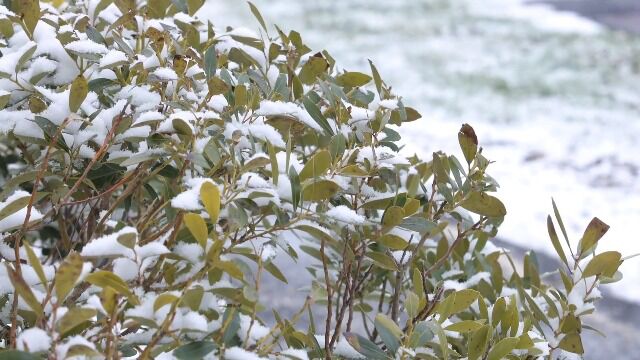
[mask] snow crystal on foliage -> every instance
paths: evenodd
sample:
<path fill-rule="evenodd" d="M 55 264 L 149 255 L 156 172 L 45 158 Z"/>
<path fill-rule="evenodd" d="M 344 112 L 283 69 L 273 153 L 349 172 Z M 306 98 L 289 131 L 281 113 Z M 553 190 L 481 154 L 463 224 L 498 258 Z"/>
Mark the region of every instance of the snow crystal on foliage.
<path fill-rule="evenodd" d="M 211 179 L 205 178 L 191 178 L 186 181 L 186 186 L 188 190 L 181 193 L 172 199 L 171 203 L 172 207 L 189 211 L 200 210 L 203 208 L 200 202 L 200 188 L 204 182 L 209 182 L 215 185 Z"/>
<path fill-rule="evenodd" d="M 364 224 L 366 220 L 363 216 L 358 214 L 350 208 L 344 205 L 341 205 L 330 209 L 326 212 L 326 216 L 327 216 L 339 222 L 357 225 Z"/>
<path fill-rule="evenodd" d="M 254 112 L 258 115 L 264 116 L 281 115 L 288 115 L 294 117 L 301 122 L 310 127 L 318 131 L 322 131 L 322 128 L 313 119 L 307 111 L 296 104 L 290 102 L 274 101 L 264 100 L 260 102 L 260 108 Z"/>
<path fill-rule="evenodd" d="M 99 66 L 102 68 L 111 66 L 120 63 L 129 61 L 125 53 L 121 51 L 115 49 L 111 49 L 101 58 Z"/>
<path fill-rule="evenodd" d="M 306 350 L 300 349 L 295 349 L 291 348 L 281 351 L 280 353 L 282 356 L 278 358 L 282 360 L 294 358 L 293 359 L 305 360 L 309 360 L 308 355 Z"/>
<path fill-rule="evenodd" d="M 243 314 L 240 317 L 240 327 L 237 333 L 238 337 L 243 340 L 247 339 L 248 346 L 254 345 L 263 338 L 269 334 L 270 329 L 262 325 L 256 320 L 252 321 L 251 317 Z"/>
<path fill-rule="evenodd" d="M 224 359 L 227 360 L 267 360 L 267 358 L 260 357 L 256 353 L 250 352 L 239 347 L 233 347 L 225 350 L 225 354 Z"/>
<path fill-rule="evenodd" d="M 88 40 L 80 40 L 74 41 L 65 45 L 65 48 L 69 50 L 77 53 L 86 54 L 106 54 L 109 50 L 103 45 L 87 39 Z"/>
<path fill-rule="evenodd" d="M 127 234 L 133 234 L 137 236 L 137 230 L 132 227 L 126 227 L 112 234 L 106 235 L 91 241 L 82 249 L 81 254 L 82 256 L 91 257 L 116 256 L 122 256 L 132 258 L 135 256 L 133 250 L 121 244 L 117 240 L 119 236 Z"/>
<path fill-rule="evenodd" d="M 334 347 L 334 354 L 340 356 L 344 357 L 348 359 L 365 359 L 366 357 L 361 354 L 354 349 L 343 336 L 336 343 Z M 320 344 L 324 344 L 325 340 L 325 335 L 315 335 L 316 340 Z"/>
<path fill-rule="evenodd" d="M 33 352 L 42 352 L 47 351 L 51 345 L 51 337 L 44 330 L 37 328 L 31 328 L 25 330 L 21 332 L 17 339 L 17 349 L 22 351 Z"/>
<path fill-rule="evenodd" d="M 128 85 L 123 87 L 116 96 L 117 99 L 126 99 L 130 101 L 131 105 L 135 106 L 137 112 L 143 112 L 153 110 L 155 110 L 161 101 L 161 95 L 154 91 L 151 91 L 151 87 L 147 85 L 139 86 Z"/>
<path fill-rule="evenodd" d="M 63 359 L 67 358 L 67 354 L 72 347 L 77 346 L 81 346 L 95 351 L 95 345 L 82 337 L 83 336 L 76 335 L 71 337 L 70 337 L 56 348 L 56 352 L 59 359 Z"/>
<path fill-rule="evenodd" d="M 211 98 L 211 99 L 207 104 L 209 107 L 219 113 L 221 113 L 225 110 L 223 109 L 228 106 L 228 102 L 226 98 L 222 95 L 216 95 Z"/>
<path fill-rule="evenodd" d="M 139 268 L 137 263 L 131 259 L 125 258 L 119 258 L 114 260 L 113 265 L 113 272 L 125 281 L 129 281 L 133 280 L 137 278 L 139 274 L 138 273 Z"/>
<path fill-rule="evenodd" d="M 249 135 L 261 140 L 266 141 L 277 147 L 282 148 L 286 146 L 281 134 L 274 128 L 267 124 L 265 124 L 263 120 L 259 118 L 252 123 L 242 123 L 237 121 L 233 121 L 226 124 L 224 132 L 225 139 L 233 140 L 235 135 L 245 136 Z M 239 148 L 251 148 L 251 143 L 244 137 L 238 145 Z"/>
<path fill-rule="evenodd" d="M 178 78 L 176 72 L 172 69 L 164 67 L 160 68 L 157 68 L 151 73 L 160 80 L 163 81 L 170 81 L 177 80 Z"/>
<path fill-rule="evenodd" d="M 463 282 L 459 282 L 455 280 L 446 280 L 443 284 L 443 289 L 452 289 L 458 291 L 464 289 L 470 288 L 476 285 L 483 280 L 489 283 L 491 278 L 491 274 L 487 272 L 480 272 L 471 276 L 468 280 Z"/>
<path fill-rule="evenodd" d="M 0 232 L 21 227 L 26 219 L 28 210 L 26 206 L 0 220 Z M 17 200 L 30 198 L 31 194 L 25 191 L 20 190 L 16 191 L 3 202 L 0 202 L 0 211 Z M 29 222 L 41 220 L 44 216 L 34 207 L 32 207 L 29 218 Z"/>

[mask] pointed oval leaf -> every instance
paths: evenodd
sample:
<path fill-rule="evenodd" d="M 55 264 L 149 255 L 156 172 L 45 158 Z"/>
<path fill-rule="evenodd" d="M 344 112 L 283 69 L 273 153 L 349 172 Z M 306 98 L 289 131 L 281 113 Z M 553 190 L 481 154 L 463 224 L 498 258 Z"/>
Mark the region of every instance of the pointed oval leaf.
<path fill-rule="evenodd" d="M 609 229 L 609 225 L 608 225 L 598 218 L 594 217 L 586 228 L 581 240 L 579 244 L 579 253 L 581 258 L 589 252 L 597 243 L 604 235 Z"/>
<path fill-rule="evenodd" d="M 466 161 L 469 165 L 473 160 L 477 152 L 478 140 L 474 130 L 471 126 L 467 124 L 463 124 L 458 134 L 458 140 Z"/>
<path fill-rule="evenodd" d="M 490 332 L 490 328 L 487 324 L 472 333 L 468 345 L 468 360 L 475 360 L 480 359 L 483 357 L 488 345 L 489 339 L 491 334 Z"/>
<path fill-rule="evenodd" d="M 614 276 L 622 262 L 620 253 L 616 251 L 608 251 L 599 254 L 593 257 L 588 264 L 582 273 L 582 277 L 586 278 L 591 276 L 602 275 L 609 278 Z"/>
<path fill-rule="evenodd" d="M 375 360 L 388 360 L 392 358 L 385 354 L 376 344 L 365 338 L 359 335 L 352 333 L 345 333 L 344 335 L 348 343 L 357 351 L 368 359 Z"/>
<path fill-rule="evenodd" d="M 188 213 L 184 215 L 184 222 L 186 226 L 193 236 L 204 249 L 207 243 L 208 235 L 208 231 L 206 223 L 203 218 L 199 215 L 194 213 Z"/>
<path fill-rule="evenodd" d="M 341 86 L 350 87 L 357 87 L 364 86 L 372 80 L 372 77 L 366 74 L 359 72 L 346 72 L 336 77 L 336 83 Z"/>
<path fill-rule="evenodd" d="M 173 355 L 180 360 L 201 359 L 205 357 L 217 348 L 216 344 L 210 341 L 196 341 L 179 347 L 173 351 Z"/>
<path fill-rule="evenodd" d="M 209 182 L 206 182 L 202 184 L 200 191 L 200 198 L 205 208 L 209 215 L 210 219 L 213 224 L 216 224 L 219 216 L 221 204 L 221 198 L 219 188 L 215 185 Z"/>
<path fill-rule="evenodd" d="M 331 156 L 328 150 L 322 150 L 315 153 L 307 162 L 299 174 L 300 179 L 301 183 L 307 179 L 321 176 L 325 175 L 327 171 L 331 165 Z"/>
<path fill-rule="evenodd" d="M 398 326 L 392 319 L 383 314 L 378 314 L 375 318 L 374 325 L 387 348 L 389 350 L 394 354 L 396 353 L 400 345 L 400 341 L 403 334 L 402 330 Z"/>
<path fill-rule="evenodd" d="M 76 252 L 71 252 L 59 268 L 57 269 L 55 279 L 55 289 L 58 302 L 61 303 L 75 286 L 82 272 L 83 262 L 81 256 Z"/>
<path fill-rule="evenodd" d="M 468 320 L 464 320 L 456 323 L 451 324 L 444 328 L 444 330 L 458 332 L 462 333 L 466 333 L 478 330 L 478 329 L 484 325 L 478 321 Z"/>
<path fill-rule="evenodd" d="M 329 199 L 333 196 L 338 192 L 340 188 L 338 184 L 333 181 L 321 179 L 310 183 L 305 185 L 302 194 L 302 199 L 305 201 L 320 201 Z"/>
<path fill-rule="evenodd" d="M 489 217 L 504 217 L 507 212 L 503 203 L 497 198 L 485 193 L 473 192 L 464 200 L 460 204 L 461 207 L 471 212 Z"/>
<path fill-rule="evenodd" d="M 520 339 L 516 337 L 508 337 L 499 341 L 493 346 L 489 352 L 487 359 L 490 360 L 500 360 L 507 356 L 517 346 L 520 341 Z"/>
<path fill-rule="evenodd" d="M 77 112 L 84 101 L 88 93 L 89 86 L 87 80 L 82 75 L 78 75 L 71 85 L 69 96 L 69 107 L 72 112 Z"/>
<path fill-rule="evenodd" d="M 85 308 L 72 308 L 67 311 L 63 316 L 63 317 L 58 320 L 56 324 L 59 333 L 64 336 L 68 332 L 84 322 L 89 320 L 95 316 L 96 316 L 97 312 L 95 309 Z"/>

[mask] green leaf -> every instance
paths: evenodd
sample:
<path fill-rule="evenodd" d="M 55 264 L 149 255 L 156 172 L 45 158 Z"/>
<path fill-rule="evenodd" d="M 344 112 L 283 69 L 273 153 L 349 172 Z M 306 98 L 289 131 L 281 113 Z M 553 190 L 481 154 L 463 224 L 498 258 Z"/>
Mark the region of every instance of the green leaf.
<path fill-rule="evenodd" d="M 280 269 L 272 262 L 270 262 L 265 265 L 264 264 L 265 271 L 266 270 L 277 279 L 281 281 L 287 285 L 288 281 L 284 274 L 280 271 Z"/>
<path fill-rule="evenodd" d="M 399 226 L 406 229 L 418 232 L 423 235 L 429 232 L 437 227 L 436 223 L 420 216 L 413 216 L 404 219 L 402 223 Z"/>
<path fill-rule="evenodd" d="M 75 287 L 78 280 L 82 272 L 83 264 L 82 258 L 80 256 L 77 252 L 73 251 L 68 256 L 56 272 L 55 281 L 55 286 L 56 296 L 59 303 L 62 303 L 71 290 Z"/>
<path fill-rule="evenodd" d="M 208 85 L 209 93 L 210 96 L 218 95 L 226 93 L 229 89 L 229 87 L 226 82 L 225 82 L 221 79 L 212 75 L 211 74 L 211 78 L 207 81 Z"/>
<path fill-rule="evenodd" d="M 84 101 L 88 93 L 89 88 L 87 80 L 82 75 L 78 75 L 71 85 L 69 96 L 69 107 L 72 112 L 77 112 Z"/>
<path fill-rule="evenodd" d="M 211 80 L 215 76 L 217 67 L 217 55 L 214 44 L 212 45 L 205 51 L 204 58 L 204 69 L 207 81 Z"/>
<path fill-rule="evenodd" d="M 317 56 L 311 56 L 307 61 L 302 67 L 298 76 L 298 77 L 303 84 L 309 85 L 313 84 L 318 76 L 326 71 L 328 67 L 327 61 L 321 55 L 317 54 Z"/>
<path fill-rule="evenodd" d="M 372 77 L 366 74 L 359 72 L 346 72 L 336 77 L 336 83 L 341 86 L 350 87 L 357 87 L 364 86 L 372 80 Z"/>
<path fill-rule="evenodd" d="M 404 305 L 405 305 L 406 312 L 410 319 L 412 319 L 416 317 L 421 309 L 420 302 L 420 298 L 415 293 L 411 291 L 407 291 Z"/>
<path fill-rule="evenodd" d="M 279 167 L 278 163 L 276 150 L 274 146 L 269 142 L 267 144 L 270 161 L 271 169 L 271 177 L 274 185 L 278 186 L 279 171 Z"/>
<path fill-rule="evenodd" d="M 24 241 L 23 244 L 27 253 L 27 256 L 29 263 L 33 268 L 42 284 L 47 284 L 47 280 L 41 263 L 39 259 L 28 242 Z"/>
<path fill-rule="evenodd" d="M 379 238 L 375 241 L 391 249 L 396 250 L 403 250 L 410 244 L 406 240 L 399 236 L 392 234 L 385 234 Z"/>
<path fill-rule="evenodd" d="M 302 192 L 302 199 L 305 201 L 320 201 L 328 199 L 335 195 L 339 190 L 340 186 L 332 180 L 320 179 L 312 182 L 305 185 Z"/>
<path fill-rule="evenodd" d="M 128 233 L 124 233 L 120 234 L 117 238 L 118 243 L 130 249 L 134 248 L 137 242 L 137 234 L 134 232 L 130 232 Z"/>
<path fill-rule="evenodd" d="M 455 323 L 451 324 L 444 328 L 444 330 L 458 332 L 462 333 L 466 333 L 478 330 L 479 328 L 483 326 L 482 322 L 470 320 L 465 320 Z"/>
<path fill-rule="evenodd" d="M 58 329 L 58 332 L 64 336 L 65 334 L 84 322 L 89 320 L 94 317 L 97 313 L 96 309 L 84 308 L 75 307 L 77 308 L 72 308 L 67 311 L 62 318 L 57 321 L 56 325 Z"/>
<path fill-rule="evenodd" d="M 187 290 L 181 299 L 181 304 L 185 305 L 192 310 L 196 311 L 200 308 L 204 294 L 204 289 L 200 286 L 196 286 L 188 290 Z"/>
<path fill-rule="evenodd" d="M 384 253 L 378 252 L 374 252 L 370 251 L 365 254 L 379 267 L 389 270 L 393 271 L 397 271 L 399 270 L 395 261 L 392 257 Z"/>
<path fill-rule="evenodd" d="M 6 350 L 4 351 L 0 351 L 0 360 L 41 360 L 41 357 L 27 352 L 16 350 Z"/>
<path fill-rule="evenodd" d="M 609 278 L 614 276 L 622 262 L 620 253 L 616 251 L 608 251 L 599 254 L 593 257 L 588 264 L 582 273 L 582 277 L 586 278 L 591 276 L 602 275 Z"/>
<path fill-rule="evenodd" d="M 438 341 L 440 346 L 441 356 L 442 359 L 449 359 L 449 344 L 445 332 L 437 321 L 429 321 L 427 324 L 433 333 L 435 333 L 438 337 Z"/>
<path fill-rule="evenodd" d="M 348 343 L 357 351 L 368 359 L 373 360 L 388 360 L 393 359 L 384 353 L 376 344 L 365 338 L 359 335 L 352 333 L 345 333 L 344 335 Z"/>
<path fill-rule="evenodd" d="M 565 335 L 558 345 L 560 348 L 569 352 L 579 354 L 583 354 L 584 352 L 583 346 L 580 334 L 576 333 L 571 333 L 566 335 Z"/>
<path fill-rule="evenodd" d="M 29 33 L 33 34 L 35 28 L 40 18 L 40 7 L 39 0 L 13 0 L 13 7 L 14 11 L 19 17 L 23 19 L 25 25 Z"/>
<path fill-rule="evenodd" d="M 219 188 L 215 185 L 207 181 L 203 183 L 200 189 L 200 198 L 210 218 L 212 224 L 216 224 L 218 220 L 219 215 L 221 206 L 221 198 Z"/>
<path fill-rule="evenodd" d="M 471 126 L 467 124 L 463 124 L 458 134 L 458 138 L 461 149 L 468 164 L 471 164 L 477 152 L 478 140 L 474 130 Z"/>
<path fill-rule="evenodd" d="M 147 1 L 147 14 L 152 18 L 157 19 L 161 19 L 165 17 L 167 10 L 171 4 L 171 0 L 156 0 L 152 1 Z"/>
<path fill-rule="evenodd" d="M 463 289 L 455 293 L 455 301 L 453 302 L 453 306 L 451 310 L 451 314 L 455 314 L 466 309 L 482 295 L 478 291 L 471 289 Z"/>
<path fill-rule="evenodd" d="M 326 133 L 332 136 L 334 135 L 334 133 L 326 118 L 324 116 L 314 102 L 307 97 L 303 98 L 303 104 L 305 108 L 310 115 L 320 126 Z"/>
<path fill-rule="evenodd" d="M 177 358 L 181 360 L 201 359 L 213 351 L 217 348 L 216 344 L 210 341 L 196 341 L 179 347 L 173 351 L 173 355 Z"/>
<path fill-rule="evenodd" d="M 508 337 L 502 339 L 493 346 L 489 352 L 487 360 L 500 360 L 507 356 L 517 346 L 520 341 L 520 339 L 516 337 Z"/>
<path fill-rule="evenodd" d="M 434 338 L 434 332 L 430 329 L 428 323 L 425 321 L 421 321 L 415 325 L 414 329 L 409 338 L 408 344 L 410 348 L 424 347 L 427 342 Z"/>
<path fill-rule="evenodd" d="M 28 206 L 31 196 L 27 194 L 27 195 L 17 198 L 0 210 L 0 221 L 11 215 L 24 208 Z"/>
<path fill-rule="evenodd" d="M 327 171 L 331 165 L 331 156 L 328 150 L 322 150 L 315 153 L 306 163 L 302 170 L 300 171 L 299 176 L 301 183 L 307 179 L 325 175 Z"/>
<path fill-rule="evenodd" d="M 174 294 L 170 293 L 164 293 L 157 296 L 154 302 L 153 307 L 154 312 L 158 311 L 158 310 L 167 305 L 175 303 L 180 300 L 180 298 Z"/>
<path fill-rule="evenodd" d="M 552 204 L 554 212 L 555 217 L 557 222 L 560 227 L 562 233 L 566 243 L 569 248 L 571 248 L 566 230 L 564 224 L 557 207 L 554 199 L 552 197 Z"/>
<path fill-rule="evenodd" d="M 291 184 L 292 198 L 292 203 L 295 211 L 300 203 L 301 195 L 301 189 L 300 180 L 298 174 L 292 165 L 289 169 L 289 179 Z"/>
<path fill-rule="evenodd" d="M 11 95 L 12 94 L 8 93 L 7 94 L 0 96 L 0 110 L 5 108 L 9 101 L 10 101 Z"/>
<path fill-rule="evenodd" d="M 460 206 L 471 212 L 489 217 L 504 217 L 507 212 L 503 203 L 497 198 L 485 193 L 476 192 L 472 192 L 467 198 L 460 203 Z"/>
<path fill-rule="evenodd" d="M 468 345 L 468 360 L 476 360 L 482 358 L 487 348 L 491 333 L 490 330 L 490 326 L 485 325 L 473 332 L 470 338 Z"/>
<path fill-rule="evenodd" d="M 190 137 L 193 136 L 193 130 L 185 120 L 177 118 L 176 118 L 172 120 L 172 125 L 175 130 L 178 134 Z"/>
<path fill-rule="evenodd" d="M 103 270 L 99 270 L 95 272 L 88 275 L 85 279 L 85 281 L 96 286 L 103 288 L 111 288 L 119 294 L 126 296 L 133 305 L 137 305 L 139 302 L 130 290 L 126 282 L 122 280 L 119 276 L 109 271 Z"/>
<path fill-rule="evenodd" d="M 187 1 L 188 13 L 190 16 L 194 16 L 197 11 L 204 5 L 205 1 L 206 0 L 185 0 Z"/>
<path fill-rule="evenodd" d="M 251 2 L 248 1 L 248 4 L 252 13 L 259 23 L 266 33 L 268 30 L 265 22 L 260 12 L 256 6 Z"/>
<path fill-rule="evenodd" d="M 393 227 L 402 224 L 405 216 L 403 208 L 398 206 L 391 206 L 385 211 L 381 220 L 383 226 L 388 227 Z"/>
<path fill-rule="evenodd" d="M 398 326 L 392 319 L 383 314 L 379 313 L 375 318 L 374 325 L 387 348 L 393 354 L 395 354 L 400 346 L 400 341 L 403 334 L 402 330 Z"/>
<path fill-rule="evenodd" d="M 41 303 L 37 299 L 31 290 L 30 286 L 25 282 L 23 278 L 14 271 L 9 265 L 5 263 L 10 280 L 16 293 L 21 297 L 22 297 L 29 307 L 39 316 L 43 313 L 43 309 Z"/>
<path fill-rule="evenodd" d="M 547 216 L 547 226 L 549 235 L 553 246 L 555 250 L 563 262 L 568 266 L 568 261 L 565 254 L 559 239 L 552 221 L 551 216 Z"/>
<path fill-rule="evenodd" d="M 382 96 L 381 94 L 382 90 L 382 80 L 379 73 L 377 69 L 371 60 L 369 60 L 369 62 L 374 82 L 378 93 L 381 98 Z"/>
<path fill-rule="evenodd" d="M 586 228 L 578 247 L 579 251 L 580 258 L 583 258 L 597 243 L 604 235 L 609 229 L 609 226 L 598 218 L 594 217 Z"/>
<path fill-rule="evenodd" d="M 208 236 L 208 231 L 206 223 L 203 218 L 199 215 L 194 213 L 188 213 L 184 215 L 184 222 L 186 226 L 193 236 L 203 248 L 207 248 L 206 247 Z"/>

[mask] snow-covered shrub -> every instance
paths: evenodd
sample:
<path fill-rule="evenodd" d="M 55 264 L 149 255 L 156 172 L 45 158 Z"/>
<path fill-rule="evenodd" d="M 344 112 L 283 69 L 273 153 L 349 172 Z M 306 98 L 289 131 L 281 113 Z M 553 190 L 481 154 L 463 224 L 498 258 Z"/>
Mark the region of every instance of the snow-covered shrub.
<path fill-rule="evenodd" d="M 114 0 L 60 1 L 14 0 L 0 7 L 0 257 L 0 300 L 3 350 L 0 358 L 148 358 L 305 359 L 309 358 L 430 359 L 571 358 L 583 352 L 581 338 L 584 316 L 593 312 L 599 284 L 619 278 L 620 253 L 595 251 L 608 226 L 594 218 L 576 247 L 571 245 L 554 203 L 555 219 L 567 244 L 562 243 L 549 216 L 549 233 L 562 264 L 554 274 L 539 274 L 533 252 L 519 262 L 491 242 L 507 211 L 494 195 L 498 185 L 486 172 L 491 162 L 484 157 L 472 127 L 463 124 L 458 136 L 464 160 L 439 152 L 428 160 L 401 156 L 397 126 L 421 116 L 402 102 L 381 79 L 373 63 L 369 74 L 341 70 L 326 51 L 315 53 L 305 46 L 299 33 L 269 29 L 252 5 L 263 35 L 202 22 L 194 16 L 204 0 Z M 303 271 L 314 279 L 299 294 L 299 311 L 281 315 L 263 295 L 265 280 L 279 281 L 280 288 Z M 298 262 L 296 267 L 278 268 L 279 260 L 288 257 Z M 542 280 L 555 274 L 561 280 L 559 288 Z"/>

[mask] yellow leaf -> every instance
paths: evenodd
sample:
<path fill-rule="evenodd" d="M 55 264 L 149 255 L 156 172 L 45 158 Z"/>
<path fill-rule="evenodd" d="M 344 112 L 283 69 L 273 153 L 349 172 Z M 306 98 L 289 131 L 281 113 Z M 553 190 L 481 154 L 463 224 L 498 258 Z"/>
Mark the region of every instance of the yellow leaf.
<path fill-rule="evenodd" d="M 82 271 L 83 262 L 79 254 L 75 252 L 71 252 L 67 257 L 63 263 L 57 270 L 55 280 L 55 289 L 58 302 L 61 303 L 75 286 Z"/>
<path fill-rule="evenodd" d="M 205 248 L 207 243 L 208 235 L 208 231 L 206 223 L 203 218 L 199 215 L 194 213 L 188 213 L 184 215 L 184 221 L 186 226 L 194 237 L 203 248 Z"/>
<path fill-rule="evenodd" d="M 216 224 L 219 216 L 220 210 L 220 192 L 217 186 L 209 182 L 206 182 L 202 184 L 200 191 L 200 197 L 203 204 L 208 213 L 211 220 L 212 224 Z"/>

